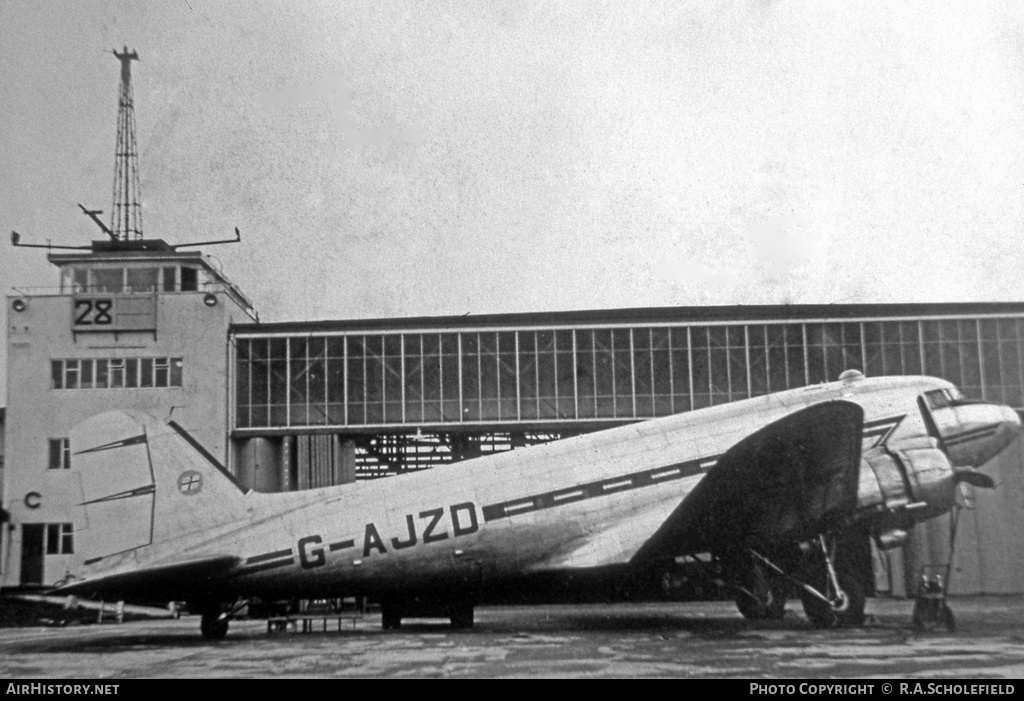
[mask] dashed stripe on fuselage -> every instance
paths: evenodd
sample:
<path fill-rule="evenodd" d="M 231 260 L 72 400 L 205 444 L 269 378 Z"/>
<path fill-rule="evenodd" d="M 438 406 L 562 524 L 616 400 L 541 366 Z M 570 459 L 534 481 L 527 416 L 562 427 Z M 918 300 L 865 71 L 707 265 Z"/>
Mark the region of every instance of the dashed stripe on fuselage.
<path fill-rule="evenodd" d="M 720 456 L 712 456 L 656 468 L 623 476 L 619 476 L 488 505 L 482 507 L 484 521 L 489 522 L 525 513 L 542 510 L 612 494 L 616 494 L 631 490 L 680 479 L 705 472 L 713 466 Z"/>

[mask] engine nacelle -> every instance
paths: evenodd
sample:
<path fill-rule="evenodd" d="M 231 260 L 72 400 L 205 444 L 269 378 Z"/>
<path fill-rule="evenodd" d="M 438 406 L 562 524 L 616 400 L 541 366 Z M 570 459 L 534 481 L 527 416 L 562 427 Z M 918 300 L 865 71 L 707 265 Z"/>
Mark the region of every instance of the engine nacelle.
<path fill-rule="evenodd" d="M 954 505 L 956 490 L 956 480 L 950 461 L 934 439 L 922 437 L 867 451 L 862 455 L 858 491 L 858 505 L 855 520 L 868 527 L 881 548 L 886 549 L 900 545 L 906 539 L 906 530 L 915 524 L 946 512 Z"/>

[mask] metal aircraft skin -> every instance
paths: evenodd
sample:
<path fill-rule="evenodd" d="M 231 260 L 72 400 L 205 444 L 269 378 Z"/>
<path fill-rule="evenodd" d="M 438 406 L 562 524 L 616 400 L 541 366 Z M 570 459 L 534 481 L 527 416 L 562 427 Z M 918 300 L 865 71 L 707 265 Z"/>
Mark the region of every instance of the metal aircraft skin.
<path fill-rule="evenodd" d="M 898 547 L 914 524 L 950 510 L 961 482 L 991 488 L 992 479 L 974 469 L 1006 448 L 1021 431 L 1020 417 L 1008 406 L 964 400 L 951 382 L 929 377 L 865 377 L 849 370 L 841 380 L 637 423 L 401 476 L 304 491 L 267 494 L 246 490 L 176 422 L 112 411 L 83 421 L 71 434 L 72 465 L 81 482 L 75 565 L 54 593 L 186 602 L 203 613 L 201 632 L 210 638 L 223 638 L 240 601 L 253 596 L 263 599 L 367 596 L 381 603 L 384 627 L 398 627 L 403 617 L 427 614 L 447 616 L 455 626 L 472 626 L 473 605 L 496 591 L 543 589 L 556 581 L 657 572 L 686 555 L 713 556 L 747 618 L 780 618 L 787 596 L 799 596 L 810 619 L 821 626 L 861 623 L 868 580 L 844 559 L 844 543 L 872 538 L 882 548 Z"/>

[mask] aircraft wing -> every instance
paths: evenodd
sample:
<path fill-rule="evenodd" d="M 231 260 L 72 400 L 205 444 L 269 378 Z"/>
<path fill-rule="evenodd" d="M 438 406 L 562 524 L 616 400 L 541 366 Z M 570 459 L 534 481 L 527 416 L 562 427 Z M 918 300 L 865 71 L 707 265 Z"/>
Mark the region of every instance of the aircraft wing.
<path fill-rule="evenodd" d="M 814 405 L 780 419 L 745 438 L 726 452 L 640 549 L 633 561 L 655 557 L 743 548 L 804 540 L 843 524 L 856 508 L 864 410 L 855 403 L 840 400 Z"/>
<path fill-rule="evenodd" d="M 241 558 L 230 555 L 218 555 L 149 566 L 144 568 L 101 575 L 67 584 L 50 591 L 50 595 L 100 595 L 110 600 L 117 598 L 138 599 L 142 598 L 161 601 L 179 600 L 185 598 L 195 598 L 198 593 L 215 590 L 228 573 L 241 563 Z"/>
<path fill-rule="evenodd" d="M 664 520 L 664 511 L 656 508 L 639 510 L 627 519 L 619 520 L 580 539 L 559 555 L 528 567 L 528 571 L 539 572 L 549 570 L 578 569 L 595 568 L 628 562 L 637 549 L 637 545 L 643 543 L 648 535 L 656 531 Z"/>

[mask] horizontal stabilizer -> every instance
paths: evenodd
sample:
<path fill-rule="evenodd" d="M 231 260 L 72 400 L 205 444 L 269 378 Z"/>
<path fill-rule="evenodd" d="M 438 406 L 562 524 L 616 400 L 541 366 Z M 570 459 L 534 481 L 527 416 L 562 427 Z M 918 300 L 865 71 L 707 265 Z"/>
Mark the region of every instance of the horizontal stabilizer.
<path fill-rule="evenodd" d="M 48 593 L 55 595 L 100 596 L 109 599 L 168 601 L 200 598 L 203 593 L 216 591 L 220 582 L 242 561 L 239 557 L 227 555 L 218 555 L 191 560 L 152 565 L 144 568 L 106 574 L 58 587 Z"/>

